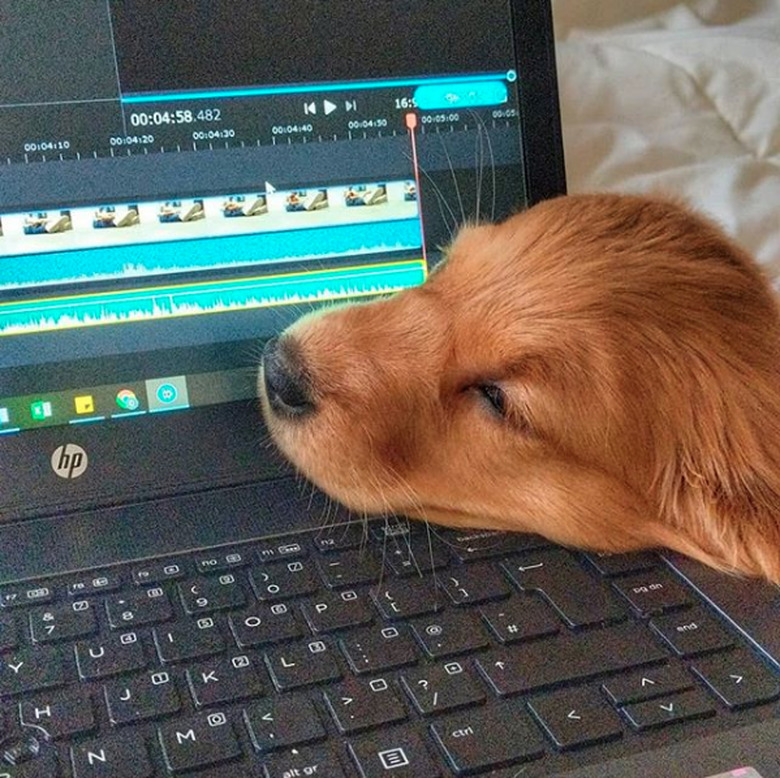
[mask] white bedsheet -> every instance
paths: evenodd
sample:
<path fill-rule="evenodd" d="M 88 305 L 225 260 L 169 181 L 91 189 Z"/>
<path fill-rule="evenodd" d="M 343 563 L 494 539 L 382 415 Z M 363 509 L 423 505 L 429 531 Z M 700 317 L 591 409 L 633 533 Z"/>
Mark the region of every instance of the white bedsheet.
<path fill-rule="evenodd" d="M 665 192 L 680 195 L 717 221 L 768 268 L 780 288 L 780 0 L 554 0 L 561 104 L 569 191 Z"/>

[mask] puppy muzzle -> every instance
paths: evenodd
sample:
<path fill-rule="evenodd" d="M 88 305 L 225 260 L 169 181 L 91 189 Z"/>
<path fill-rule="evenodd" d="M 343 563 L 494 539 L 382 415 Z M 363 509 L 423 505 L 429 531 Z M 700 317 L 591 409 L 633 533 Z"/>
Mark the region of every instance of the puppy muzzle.
<path fill-rule="evenodd" d="M 297 418 L 310 414 L 316 409 L 311 396 L 310 383 L 300 358 L 284 339 L 274 338 L 267 342 L 263 352 L 262 360 L 264 387 L 271 410 L 278 415 L 288 418 Z"/>

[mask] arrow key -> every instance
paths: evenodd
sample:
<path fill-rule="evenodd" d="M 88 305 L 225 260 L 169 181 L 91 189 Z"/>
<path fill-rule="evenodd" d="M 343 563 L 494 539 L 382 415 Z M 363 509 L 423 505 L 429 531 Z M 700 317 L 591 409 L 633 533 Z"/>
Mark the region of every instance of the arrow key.
<path fill-rule="evenodd" d="M 619 718 L 609 707 L 595 690 L 590 688 L 580 688 L 569 691 L 563 691 L 531 699 L 528 703 L 528 707 L 540 724 L 547 735 L 559 750 L 569 750 L 622 737 L 623 731 Z"/>
<path fill-rule="evenodd" d="M 739 650 L 728 654 L 697 660 L 691 668 L 718 697 L 731 709 L 738 709 L 771 701 L 780 697 L 780 678 L 773 673 L 754 656 L 747 651 Z"/>
<path fill-rule="evenodd" d="M 642 731 L 691 719 L 708 717 L 715 714 L 715 707 L 703 691 L 694 690 L 677 695 L 652 700 L 626 706 L 622 710 L 632 727 L 638 731 Z"/>
<path fill-rule="evenodd" d="M 635 673 L 618 675 L 603 682 L 602 689 L 613 704 L 620 707 L 628 703 L 639 702 L 694 688 L 695 683 L 693 678 L 681 665 L 672 663 L 645 669 Z"/>

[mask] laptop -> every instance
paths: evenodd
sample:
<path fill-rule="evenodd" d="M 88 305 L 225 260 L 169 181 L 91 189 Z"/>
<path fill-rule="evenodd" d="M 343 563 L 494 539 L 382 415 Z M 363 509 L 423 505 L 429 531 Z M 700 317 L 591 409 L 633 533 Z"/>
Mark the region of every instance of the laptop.
<path fill-rule="evenodd" d="M 729 579 L 665 552 L 603 557 L 564 549 L 531 535 L 426 528 L 396 516 L 365 521 L 349 515 L 295 476 L 276 454 L 260 421 L 255 371 L 264 342 L 307 310 L 333 301 L 366 299 L 422 283 L 458 224 L 467 218 L 496 219 L 565 190 L 550 7 L 546 0 L 503 0 L 366 3 L 309 1 L 151 3 L 135 0 L 13 0 L 3 3 L 0 46 L 7 76 L 0 88 L 0 778 L 196 776 L 214 778 L 423 778 L 454 775 L 685 778 L 775 778 L 780 775 L 780 592 L 766 584 Z"/>

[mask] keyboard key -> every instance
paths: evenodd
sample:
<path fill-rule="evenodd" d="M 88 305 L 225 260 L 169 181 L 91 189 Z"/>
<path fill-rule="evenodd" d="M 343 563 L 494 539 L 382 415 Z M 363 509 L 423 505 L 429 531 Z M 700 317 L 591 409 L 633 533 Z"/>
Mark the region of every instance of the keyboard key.
<path fill-rule="evenodd" d="M 229 618 L 229 625 L 238 646 L 242 648 L 253 647 L 286 640 L 302 636 L 305 629 L 297 622 L 293 610 L 285 603 L 275 603 L 273 604 L 262 604 L 238 614 L 232 614 Z"/>
<path fill-rule="evenodd" d="M 20 721 L 23 726 L 33 727 L 44 732 L 47 739 L 60 739 L 74 735 L 92 731 L 96 724 L 93 712 L 92 701 L 88 694 L 78 691 L 69 691 L 49 696 L 37 697 L 35 701 L 21 701 L 19 708 Z"/>
<path fill-rule="evenodd" d="M 198 708 L 224 704 L 252 697 L 259 697 L 266 692 L 255 662 L 246 655 L 240 654 L 234 656 L 215 659 L 187 668 L 186 675 L 193 700 Z"/>
<path fill-rule="evenodd" d="M 776 619 L 766 619 L 766 612 L 776 613 L 780 611 L 780 587 L 758 579 L 739 578 L 727 576 L 681 555 L 665 552 L 664 557 L 685 579 L 697 593 L 715 608 L 724 619 L 728 622 L 780 671 L 780 631 L 777 627 Z"/>
<path fill-rule="evenodd" d="M 54 600 L 54 593 L 51 587 L 47 585 L 39 585 L 32 587 L 6 588 L 0 590 L 0 607 L 5 608 L 13 608 L 50 602 Z"/>
<path fill-rule="evenodd" d="M 411 625 L 414 634 L 430 658 L 441 658 L 479 649 L 488 645 L 488 638 L 477 615 L 472 612 L 448 611 L 443 613 L 415 620 Z"/>
<path fill-rule="evenodd" d="M 121 734 L 85 741 L 71 748 L 71 756 L 74 778 L 150 778 L 153 774 L 153 769 L 146 744 L 140 734 L 132 733 Z"/>
<path fill-rule="evenodd" d="M 168 596 L 161 587 L 152 587 L 128 594 L 124 594 L 110 597 L 105 602 L 109 622 L 111 629 L 125 629 L 168 621 L 174 615 Z"/>
<path fill-rule="evenodd" d="M 280 692 L 291 689 L 337 679 L 341 677 L 341 672 L 335 656 L 335 650 L 330 643 L 320 640 L 314 640 L 307 643 L 292 644 L 284 647 L 268 651 L 265 655 L 265 661 L 275 686 Z"/>
<path fill-rule="evenodd" d="M 123 576 L 115 572 L 105 571 L 90 577 L 84 578 L 71 582 L 67 588 L 67 592 L 70 597 L 77 598 L 82 598 L 89 595 L 115 591 L 122 587 L 124 580 Z"/>
<path fill-rule="evenodd" d="M 421 668 L 405 671 L 401 677 L 401 684 L 419 712 L 424 715 L 432 715 L 484 702 L 486 697 L 481 687 L 475 680 L 461 661 L 451 661 L 441 665 L 428 665 Z"/>
<path fill-rule="evenodd" d="M 293 561 L 267 564 L 253 568 L 250 573 L 250 581 L 258 599 L 262 601 L 275 601 L 314 593 L 319 588 L 313 573 L 312 562 L 306 558 Z"/>
<path fill-rule="evenodd" d="M 522 693 L 566 682 L 585 680 L 596 676 L 663 661 L 667 656 L 640 625 L 627 623 L 599 630 L 576 633 L 565 633 L 549 638 L 513 646 L 512 650 L 494 649 L 480 655 L 475 661 L 479 670 L 497 694 L 502 696 Z"/>
<path fill-rule="evenodd" d="M 339 592 L 328 591 L 319 593 L 301 606 L 302 612 L 312 631 L 316 633 L 332 632 L 355 626 L 359 626 L 370 623 L 374 619 L 374 614 L 365 595 L 359 594 L 353 590 L 343 590 Z"/>
<path fill-rule="evenodd" d="M 180 710 L 181 703 L 174 679 L 168 671 L 156 670 L 142 674 L 109 682 L 104 687 L 104 695 L 111 722 L 116 725 L 126 724 L 175 713 Z"/>
<path fill-rule="evenodd" d="M 390 681 L 382 677 L 378 677 L 367 680 L 361 680 L 350 678 L 344 682 L 328 688 L 323 694 L 326 705 L 341 734 L 352 734 L 368 729 L 401 721 L 407 717 L 406 710 L 399 700 Z"/>
<path fill-rule="evenodd" d="M 581 688 L 558 692 L 539 697 L 535 697 L 528 702 L 528 707 L 545 732 L 559 750 L 569 750 L 623 737 L 623 729 L 618 716 L 595 690 L 588 688 Z"/>
<path fill-rule="evenodd" d="M 528 717 L 518 706 L 494 705 L 486 708 L 455 714 L 431 725 L 431 730 L 437 744 L 457 774 L 464 774 L 538 758 L 544 753 L 540 736 Z"/>
<path fill-rule="evenodd" d="M 0 652 L 15 648 L 18 644 L 18 633 L 16 623 L 12 616 L 8 616 L 0 615 Z"/>
<path fill-rule="evenodd" d="M 306 697 L 294 694 L 290 695 L 270 697 L 253 703 L 245 708 L 243 716 L 254 747 L 257 751 L 265 752 L 320 740 L 326 738 L 326 731 L 312 702 Z"/>
<path fill-rule="evenodd" d="M 182 578 L 190 572 L 190 568 L 189 564 L 186 560 L 166 561 L 153 562 L 133 570 L 132 577 L 135 584 L 144 586 Z"/>
<path fill-rule="evenodd" d="M 669 694 L 694 688 L 695 684 L 692 676 L 679 665 L 671 663 L 670 664 L 646 668 L 639 672 L 618 675 L 603 682 L 602 689 L 613 704 L 619 706 L 633 702 L 638 702 Z"/>
<path fill-rule="evenodd" d="M 406 618 L 440 610 L 444 606 L 443 596 L 438 590 L 433 576 L 428 576 L 423 578 L 403 579 L 383 582 L 382 585 L 371 590 L 371 597 L 385 619 L 393 620 Z"/>
<path fill-rule="evenodd" d="M 448 542 L 450 549 L 460 561 L 465 562 L 481 559 L 501 557 L 505 557 L 518 552 L 549 546 L 550 542 L 538 535 L 487 530 L 445 530 L 440 532 L 440 537 Z"/>
<path fill-rule="evenodd" d="M 562 549 L 545 549 L 513 557 L 501 564 L 519 590 L 538 592 L 558 613 L 566 625 L 573 628 L 622 620 L 626 617 L 625 609 L 612 593 L 582 567 L 571 553 Z"/>
<path fill-rule="evenodd" d="M 414 663 L 419 659 L 419 652 L 405 625 L 398 626 L 381 626 L 366 628 L 352 632 L 340 640 L 340 646 L 348 661 L 352 671 L 357 674 L 374 673 Z"/>
<path fill-rule="evenodd" d="M 712 702 L 703 691 L 694 690 L 679 694 L 624 706 L 622 711 L 634 729 L 642 731 L 672 724 L 691 719 L 707 717 L 715 715 L 715 708 Z"/>
<path fill-rule="evenodd" d="M 168 770 L 173 773 L 181 773 L 236 759 L 243 754 L 232 724 L 225 713 L 214 712 L 207 714 L 200 714 L 161 725 L 158 729 L 158 736 Z"/>
<path fill-rule="evenodd" d="M 302 558 L 307 554 L 306 550 L 300 541 L 296 540 L 281 541 L 276 541 L 262 544 L 254 547 L 257 560 L 261 563 Z"/>
<path fill-rule="evenodd" d="M 645 617 L 663 613 L 667 611 L 696 603 L 694 595 L 677 579 L 663 568 L 613 580 L 613 587 L 628 601 L 639 616 Z"/>
<path fill-rule="evenodd" d="M 369 535 L 367 525 L 362 523 L 354 524 L 330 526 L 322 530 L 311 539 L 317 550 L 323 553 L 363 547 L 368 543 Z"/>
<path fill-rule="evenodd" d="M 780 696 L 780 678 L 752 654 L 744 649 L 720 655 L 698 659 L 694 662 L 691 668 L 723 703 L 732 709 L 739 709 L 775 700 Z"/>
<path fill-rule="evenodd" d="M 385 519 L 376 521 L 369 524 L 370 532 L 371 536 L 381 544 L 394 539 L 405 539 L 410 538 L 413 534 L 418 535 L 423 531 L 423 525 L 403 517 L 386 517 Z"/>
<path fill-rule="evenodd" d="M 84 680 L 96 679 L 144 669 L 148 664 L 143 644 L 137 632 L 126 632 L 97 638 L 90 641 L 79 642 L 75 647 L 77 665 L 80 678 Z"/>
<path fill-rule="evenodd" d="M 317 559 L 317 566 L 324 582 L 329 588 L 352 587 L 360 584 L 376 582 L 382 573 L 381 565 L 364 549 L 334 552 L 323 556 Z"/>
<path fill-rule="evenodd" d="M 218 552 L 197 558 L 195 564 L 197 571 L 202 574 L 219 574 L 230 570 L 248 565 L 254 560 L 248 550 L 242 549 L 237 549 L 230 551 L 226 551 L 223 549 Z"/>
<path fill-rule="evenodd" d="M 660 558 L 651 551 L 615 554 L 591 552 L 583 552 L 582 556 L 592 565 L 601 576 L 608 578 L 653 569 L 661 564 Z"/>
<path fill-rule="evenodd" d="M 560 620 L 556 618 L 551 608 L 538 598 L 528 595 L 516 595 L 505 601 L 484 605 L 480 609 L 481 616 L 497 639 L 503 643 L 513 643 L 554 634 L 560 631 Z"/>
<path fill-rule="evenodd" d="M 78 600 L 64 605 L 55 605 L 40 609 L 36 609 L 29 614 L 29 621 L 30 633 L 34 643 L 49 643 L 66 641 L 94 634 L 97 629 L 97 623 L 94 610 L 88 600 Z"/>
<path fill-rule="evenodd" d="M 333 750 L 326 746 L 311 746 L 298 749 L 294 749 L 287 753 L 277 754 L 269 758 L 264 765 L 264 778 L 290 778 L 294 776 L 321 776 L 325 778 L 347 778 L 342 766 Z"/>
<path fill-rule="evenodd" d="M 414 732 L 395 729 L 391 732 L 375 732 L 368 738 L 349 743 L 349 752 L 362 778 L 432 778 L 440 778 L 442 772 L 432 759 L 420 736 Z"/>
<path fill-rule="evenodd" d="M 160 660 L 164 663 L 173 663 L 219 653 L 225 649 L 225 642 L 213 618 L 209 617 L 202 617 L 195 622 L 186 621 L 167 627 L 158 627 L 153 630 L 154 639 Z"/>
<path fill-rule="evenodd" d="M 42 646 L 33 648 L 21 648 L 13 652 L 0 655 L 0 698 L 64 685 L 66 678 L 63 657 L 58 647 L 50 646 Z"/>
<path fill-rule="evenodd" d="M 678 656 L 688 657 L 720 650 L 733 646 L 736 640 L 715 617 L 706 612 L 702 606 L 679 612 L 656 617 L 649 622 L 650 626 Z"/>
<path fill-rule="evenodd" d="M 192 580 L 177 584 L 178 592 L 186 613 L 191 615 L 241 607 L 246 604 L 246 596 L 240 583 L 234 573 L 223 573 L 217 577 Z"/>
<path fill-rule="evenodd" d="M 439 586 L 444 590 L 455 605 L 469 605 L 507 597 L 511 591 L 505 580 L 496 568 L 486 563 L 476 563 L 471 565 L 465 565 L 450 569 L 439 577 Z"/>
<path fill-rule="evenodd" d="M 420 575 L 445 567 L 449 564 L 450 558 L 445 546 L 438 541 L 423 534 L 413 534 L 406 537 L 393 536 L 379 543 L 376 552 L 383 564 L 387 564 L 394 573 L 399 576 Z"/>

